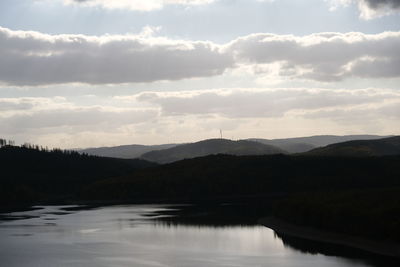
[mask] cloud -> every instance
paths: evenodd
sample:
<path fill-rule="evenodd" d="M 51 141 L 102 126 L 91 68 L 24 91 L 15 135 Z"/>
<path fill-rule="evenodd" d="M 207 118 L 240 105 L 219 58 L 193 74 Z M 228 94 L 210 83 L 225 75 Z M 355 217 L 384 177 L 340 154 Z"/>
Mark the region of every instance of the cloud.
<path fill-rule="evenodd" d="M 115 112 L 103 110 L 100 108 L 84 108 L 86 109 L 70 110 L 65 110 L 61 109 L 57 110 L 35 112 L 31 114 L 18 114 L 4 118 L 0 118 L 0 125 L 2 125 L 2 133 L 18 133 L 32 129 L 55 128 L 65 126 L 71 127 L 78 126 L 84 126 L 85 129 L 98 128 L 100 125 L 104 130 L 108 127 L 119 127 L 128 124 L 133 124 L 146 121 L 155 117 L 157 112 L 153 110 L 131 110 Z"/>
<path fill-rule="evenodd" d="M 302 115 L 311 112 L 335 108 L 340 109 L 354 108 L 359 106 L 378 105 L 385 104 L 391 101 L 395 101 L 400 102 L 400 93 L 393 90 L 376 89 L 350 90 L 314 89 L 298 88 L 296 89 L 229 89 L 175 92 L 147 92 L 137 95 L 129 97 L 120 97 L 119 100 L 131 101 L 133 100 L 151 103 L 160 108 L 163 116 L 199 115 L 212 114 L 230 118 L 273 118 L 282 117 L 290 113 Z"/>
<path fill-rule="evenodd" d="M 197 141 L 202 139 L 216 137 L 222 128 L 228 138 L 265 137 L 278 136 L 283 137 L 304 135 L 333 133 L 342 134 L 367 132 L 372 133 L 393 134 L 397 132 L 400 118 L 400 91 L 390 89 L 360 89 L 354 90 L 291 88 L 268 89 L 235 88 L 231 89 L 215 89 L 191 91 L 157 91 L 103 98 L 102 102 L 109 104 L 103 106 L 87 104 L 81 99 L 58 97 L 36 97 L 4 98 L 0 100 L 0 136 L 20 142 L 29 142 L 52 146 L 71 147 L 95 146 L 116 144 L 143 143 L 149 144 L 174 142 Z"/>
<path fill-rule="evenodd" d="M 400 0 L 331 0 L 331 6 L 333 10 L 340 6 L 347 6 L 352 3 L 356 3 L 360 11 L 360 17 L 367 20 L 388 15 L 395 13 L 400 13 Z"/>
<path fill-rule="evenodd" d="M 216 0 L 64 0 L 64 3 L 68 5 L 75 4 L 92 7 L 96 7 L 97 6 L 108 9 L 127 9 L 139 11 L 150 11 L 160 9 L 167 5 L 177 5 L 190 6 L 210 4 Z"/>
<path fill-rule="evenodd" d="M 93 128 L 108 128 L 113 129 L 126 125 L 141 123 L 158 117 L 158 109 L 138 108 L 119 108 L 111 106 L 91 106 L 79 105 L 69 102 L 65 98 L 59 97 L 49 98 L 37 97 L 39 98 L 32 97 L 28 98 L 24 97 L 22 98 L 8 98 L 0 99 L 0 122 L 1 134 L 15 134 L 23 132 L 28 132 L 33 130 L 66 127 L 80 127 L 86 130 Z"/>
<path fill-rule="evenodd" d="M 221 74 L 234 64 L 230 55 L 222 52 L 220 47 L 210 42 L 196 42 L 166 39 L 149 36 L 147 31 L 141 35 L 107 35 L 98 37 L 81 35 L 50 35 L 26 31 L 13 31 L 0 27 L 0 81 L 6 84 L 17 85 L 38 85 L 72 83 L 107 84 L 150 82 L 161 80 L 177 80 L 187 78 L 212 76 Z"/>
<path fill-rule="evenodd" d="M 260 65 L 273 64 L 279 75 L 288 78 L 307 79 L 326 82 L 342 80 L 351 77 L 376 78 L 389 78 L 400 77 L 400 32 L 387 32 L 371 35 L 354 32 L 349 33 L 318 33 L 300 37 L 289 35 L 261 34 L 254 34 L 239 38 L 230 43 L 229 49 L 234 54 L 236 63 Z"/>
<path fill-rule="evenodd" d="M 50 109 L 55 106 L 59 107 L 67 104 L 65 97 L 53 97 L 49 98 L 43 97 L 21 97 L 19 98 L 0 98 L 0 112 L 13 112 L 28 110 L 39 109 Z M 0 116 L 5 114 L 0 113 Z"/>
<path fill-rule="evenodd" d="M 396 12 L 400 12 L 400 1 L 398 0 L 359 0 L 359 1 L 358 5 L 361 12 L 361 17 L 365 19 L 370 19 L 383 16 L 392 14 Z"/>
<path fill-rule="evenodd" d="M 169 5 L 194 6 L 204 5 L 213 3 L 219 0 L 145 0 L 147 1 L 139 0 L 63 0 L 64 5 L 78 5 L 88 7 L 99 7 L 107 9 L 127 9 L 137 11 L 152 11 L 161 9 Z M 400 12 L 400 0 L 324 0 L 330 3 L 331 10 L 334 10 L 341 6 L 348 6 L 352 4 L 356 4 L 360 12 L 360 17 L 367 20 Z M 254 0 L 257 2 L 274 2 L 277 0 Z"/>
<path fill-rule="evenodd" d="M 354 32 L 346 33 L 320 33 L 303 36 L 281 35 L 260 33 L 241 37 L 222 45 L 204 41 L 175 40 L 153 36 L 153 31 L 148 29 L 137 35 L 107 35 L 101 36 L 69 35 L 50 35 L 29 31 L 14 31 L 0 27 L 0 80 L 3 84 L 20 86 L 75 83 L 100 84 L 145 83 L 166 80 L 175 80 L 222 75 L 227 69 L 234 69 L 240 66 L 251 66 L 257 75 L 272 75 L 287 79 L 302 79 L 327 82 L 340 81 L 351 77 L 372 78 L 400 78 L 400 32 L 386 32 L 378 34 L 366 34 Z"/>
<path fill-rule="evenodd" d="M 303 117 L 312 120 L 327 120 L 338 123 L 340 125 L 344 128 L 348 126 L 361 125 L 370 129 L 370 131 L 376 131 L 381 127 L 385 127 L 393 129 L 391 134 L 396 134 L 397 131 L 395 127 L 399 122 L 400 118 L 400 99 L 398 98 L 393 101 L 384 102 L 379 104 L 371 105 L 361 105 L 344 109 L 335 107 L 336 108 L 316 110 L 304 114 Z"/>
<path fill-rule="evenodd" d="M 10 98 L 11 99 L 3 98 L 1 99 L 0 100 L 0 112 L 2 112 L 12 110 L 28 110 L 32 108 L 33 108 L 33 104 L 28 101 L 24 101 L 23 99 L 19 100 Z"/>

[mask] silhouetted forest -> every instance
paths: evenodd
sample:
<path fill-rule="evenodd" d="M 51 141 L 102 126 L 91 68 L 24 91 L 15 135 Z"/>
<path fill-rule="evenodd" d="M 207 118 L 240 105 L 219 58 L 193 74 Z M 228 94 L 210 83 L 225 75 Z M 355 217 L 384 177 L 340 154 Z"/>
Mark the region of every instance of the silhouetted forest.
<path fill-rule="evenodd" d="M 20 146 L 14 146 L 13 142 L 7 141 L 1 138 L 0 145 L 1 178 L 0 195 L 0 205 L 15 205 L 27 203 L 35 203 L 38 201 L 48 201 L 70 199 L 76 198 L 77 193 L 81 188 L 98 180 L 120 175 L 131 173 L 138 169 L 155 165 L 154 163 L 150 163 L 143 160 L 128 160 L 82 155 L 74 151 L 55 149 L 50 150 L 39 146 L 27 144 Z"/>
<path fill-rule="evenodd" d="M 282 201 L 275 207 L 274 214 L 278 217 L 297 225 L 309 226 L 330 231 L 362 236 L 367 236 L 374 239 L 387 240 L 400 242 L 400 187 L 394 188 L 387 188 L 360 190 L 352 190 L 329 192 L 322 193 L 318 192 L 303 194 L 292 196 Z"/>
<path fill-rule="evenodd" d="M 357 158 L 323 157 L 278 155 L 258 156 L 243 156 L 216 155 L 181 161 L 148 169 L 141 170 L 132 175 L 128 175 L 96 182 L 86 189 L 84 195 L 89 198 L 115 198 L 124 199 L 145 198 L 190 199 L 216 197 L 231 197 L 244 195 L 286 194 L 315 191 L 330 191 L 400 186 L 400 156 Z"/>
<path fill-rule="evenodd" d="M 200 203 L 213 201 L 246 200 L 251 199 L 261 207 L 260 202 L 274 202 L 284 198 L 274 208 L 274 215 L 293 223 L 372 238 L 396 241 L 400 241 L 400 156 L 395 156 L 354 158 L 275 155 L 265 156 L 239 156 L 217 155 L 182 161 L 139 171 L 134 174 L 95 182 L 82 192 L 82 197 L 92 199 L 116 199 L 124 201 L 131 201 L 137 199 L 161 200 L 165 202 L 177 202 L 194 201 Z M 269 215 L 267 210 L 259 209 L 258 216 Z"/>
<path fill-rule="evenodd" d="M 319 156 L 340 156 L 344 157 L 369 156 L 400 155 L 400 136 L 393 136 L 393 137 L 371 140 L 356 140 L 345 142 L 332 144 L 327 146 L 314 149 L 304 154 L 310 155 Z"/>
<path fill-rule="evenodd" d="M 173 203 L 194 202 L 201 203 L 254 201 L 259 210 L 252 210 L 252 216 L 262 216 L 271 211 L 272 206 L 276 216 L 297 224 L 306 225 L 329 230 L 381 239 L 400 241 L 400 156 L 362 157 L 349 157 L 290 155 L 241 156 L 225 155 L 215 155 L 180 161 L 164 165 L 158 165 L 141 160 L 128 160 L 82 155 L 74 151 L 50 150 L 30 145 L 18 147 L 1 140 L 0 157 L 2 171 L 0 193 L 1 206 L 22 203 L 29 204 L 68 201 L 80 202 L 85 201 L 130 203 L 145 202 L 158 202 Z M 263 207 L 269 207 L 267 212 Z"/>

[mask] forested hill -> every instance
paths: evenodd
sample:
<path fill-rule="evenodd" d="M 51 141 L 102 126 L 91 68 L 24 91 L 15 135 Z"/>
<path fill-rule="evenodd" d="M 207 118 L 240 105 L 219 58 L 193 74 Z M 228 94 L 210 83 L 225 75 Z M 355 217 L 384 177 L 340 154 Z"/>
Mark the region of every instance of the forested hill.
<path fill-rule="evenodd" d="M 176 146 L 176 144 L 149 145 L 139 145 L 135 144 L 133 145 L 124 145 L 112 147 L 103 147 L 93 148 L 81 149 L 77 151 L 80 153 L 85 153 L 89 155 L 93 155 L 106 157 L 123 158 L 128 159 L 139 158 L 143 154 L 148 152 L 157 150 L 166 149 Z"/>
<path fill-rule="evenodd" d="M 280 217 L 292 222 L 330 230 L 382 239 L 400 240 L 399 228 L 400 224 L 400 156 L 348 157 L 333 156 L 275 155 L 244 156 L 224 155 L 213 155 L 184 160 L 164 165 L 158 165 L 140 160 L 129 160 L 97 157 L 80 154 L 76 152 L 56 150 L 48 151 L 36 148 L 7 146 L 0 147 L 0 158 L 2 172 L 0 186 L 0 206 L 23 204 L 75 202 L 91 201 L 100 202 L 108 201 L 121 203 L 159 201 L 170 203 L 184 201 L 222 201 L 252 199 L 258 202 L 263 201 L 263 196 L 286 198 L 286 202 L 279 205 L 275 214 Z M 353 230 L 352 225 L 363 225 Z"/>
<path fill-rule="evenodd" d="M 277 203 L 273 211 L 274 215 L 297 224 L 342 233 L 376 239 L 400 241 L 400 156 L 368 157 L 328 157 L 279 155 L 255 156 L 214 155 L 186 160 L 137 171 L 135 174 L 98 181 L 87 187 L 81 192 L 81 197 L 91 200 L 116 200 L 124 202 L 136 201 L 191 202 L 206 203 L 210 201 L 252 201 L 258 203 L 272 202 Z M 261 216 L 265 210 L 259 210 Z"/>
<path fill-rule="evenodd" d="M 181 145 L 167 149 L 149 152 L 142 155 L 141 158 L 151 161 L 164 164 L 186 159 L 211 155 L 218 154 L 239 155 L 237 156 L 246 155 L 265 155 L 286 153 L 286 151 L 271 145 L 262 144 L 257 142 L 244 140 L 235 141 L 224 139 L 207 139 L 199 142 Z"/>
<path fill-rule="evenodd" d="M 347 156 L 345 157 L 354 156 L 375 156 L 396 155 L 400 155 L 400 136 L 395 136 L 386 138 L 374 140 L 357 140 L 340 143 L 332 144 L 321 148 L 317 148 L 306 153 L 306 155 L 325 156 Z"/>
<path fill-rule="evenodd" d="M 82 155 L 74 151 L 51 150 L 41 149 L 39 147 L 27 146 L 23 147 L 6 145 L 0 148 L 1 175 L 0 186 L 0 205 L 11 204 L 36 201 L 36 200 L 59 199 L 73 195 L 83 187 L 100 179 L 131 173 L 138 169 L 154 166 L 156 164 L 137 159 L 133 160 L 116 159 Z"/>
<path fill-rule="evenodd" d="M 250 140 L 279 147 L 280 148 L 291 153 L 300 153 L 309 151 L 315 148 L 320 147 L 326 146 L 331 144 L 344 142 L 356 140 L 369 140 L 380 139 L 388 136 L 366 135 L 347 135 L 343 136 L 331 135 L 318 135 L 316 136 L 300 137 L 280 139 L 262 139 L 258 138 L 248 139 Z"/>
<path fill-rule="evenodd" d="M 343 136 L 329 135 L 320 135 L 318 136 L 298 137 L 294 138 L 274 139 L 266 139 L 256 138 L 246 139 L 246 141 L 255 141 L 262 144 L 271 145 L 289 153 L 300 153 L 309 151 L 315 148 L 325 146 L 330 144 L 355 140 L 365 140 L 380 139 L 388 136 L 366 135 L 347 135 Z M 131 145 L 125 145 L 106 147 L 101 147 L 81 149 L 76 150 L 80 153 L 84 153 L 92 155 L 107 157 L 124 158 L 128 159 L 141 157 L 144 154 L 152 151 L 168 149 L 180 145 L 185 145 L 183 144 L 173 144 L 147 145 L 133 144 Z"/>
<path fill-rule="evenodd" d="M 360 158 L 322 157 L 280 155 L 258 156 L 245 156 L 216 155 L 185 160 L 148 169 L 140 170 L 134 174 L 106 180 L 95 183 L 85 192 L 84 196 L 95 199 L 127 199 L 154 198 L 177 199 L 191 199 L 211 197 L 287 193 L 358 189 L 400 186 L 400 157 Z"/>

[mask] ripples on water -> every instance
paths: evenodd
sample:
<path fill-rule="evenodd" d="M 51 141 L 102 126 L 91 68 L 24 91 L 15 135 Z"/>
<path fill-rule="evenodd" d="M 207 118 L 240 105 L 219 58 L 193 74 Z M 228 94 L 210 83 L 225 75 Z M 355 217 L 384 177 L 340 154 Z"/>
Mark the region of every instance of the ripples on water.
<path fill-rule="evenodd" d="M 91 209 L 81 209 L 75 206 L 54 206 L 38 207 L 30 211 L 13 213 L 0 222 L 0 252 L 1 266 L 10 267 L 38 266 L 42 267 L 65 266 L 92 266 L 145 267 L 182 266 L 186 267 L 215 266 L 264 266 L 285 267 L 318 266 L 329 267 L 378 266 L 379 262 L 369 263 L 363 260 L 323 255 L 318 250 L 318 244 L 308 244 L 301 241 L 276 235 L 272 230 L 256 224 L 251 220 L 245 220 L 233 212 L 221 213 L 224 208 L 219 208 L 218 216 L 212 216 L 203 210 L 197 210 L 189 216 L 173 216 L 179 213 L 179 207 L 156 205 L 132 205 L 128 206 L 114 206 Z M 335 253 L 323 251 L 329 255 L 335 255 Z"/>

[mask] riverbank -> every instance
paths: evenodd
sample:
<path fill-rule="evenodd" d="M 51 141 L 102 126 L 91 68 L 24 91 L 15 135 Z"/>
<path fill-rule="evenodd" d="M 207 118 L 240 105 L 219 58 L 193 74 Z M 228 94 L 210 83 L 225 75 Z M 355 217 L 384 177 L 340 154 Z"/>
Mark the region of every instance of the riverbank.
<path fill-rule="evenodd" d="M 347 235 L 320 230 L 308 227 L 299 226 L 286 222 L 275 217 L 264 217 L 257 222 L 273 230 L 278 233 L 286 234 L 286 235 L 314 241 L 344 246 L 359 249 L 371 253 L 379 255 L 392 257 L 400 259 L 400 245 L 396 243 L 385 242 L 381 241 L 376 241 L 354 236 Z"/>

